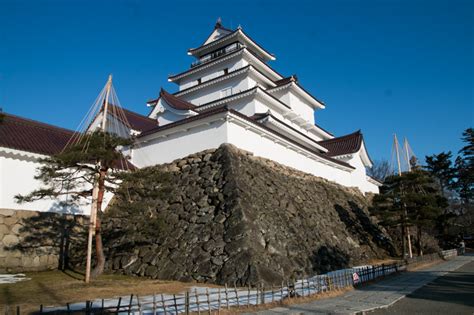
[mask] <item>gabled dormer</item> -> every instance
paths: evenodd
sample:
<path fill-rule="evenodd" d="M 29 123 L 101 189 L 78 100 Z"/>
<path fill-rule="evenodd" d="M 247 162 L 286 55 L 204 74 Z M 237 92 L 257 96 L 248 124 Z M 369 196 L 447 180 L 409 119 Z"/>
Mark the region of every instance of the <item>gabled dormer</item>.
<path fill-rule="evenodd" d="M 169 93 L 163 89 L 161 89 L 160 94 L 158 98 L 147 102 L 147 105 L 153 108 L 149 115 L 149 117 L 158 121 L 158 125 L 161 126 L 196 115 L 198 114 L 194 110 L 196 106 L 173 95 Z"/>
<path fill-rule="evenodd" d="M 293 121 L 293 120 L 301 124 L 308 122 L 312 124 L 314 123 L 314 111 L 320 109 L 324 109 L 325 107 L 324 103 L 305 90 L 299 83 L 296 75 L 294 75 L 275 82 L 276 86 L 268 89 L 267 92 L 289 106 L 293 112 L 288 114 L 287 118 Z"/>
<path fill-rule="evenodd" d="M 233 32 L 233 30 L 223 27 L 221 18 L 218 18 L 218 19 L 211 34 L 208 37 L 201 46 L 203 46 L 208 44 L 219 39 L 224 36 L 229 34 Z"/>

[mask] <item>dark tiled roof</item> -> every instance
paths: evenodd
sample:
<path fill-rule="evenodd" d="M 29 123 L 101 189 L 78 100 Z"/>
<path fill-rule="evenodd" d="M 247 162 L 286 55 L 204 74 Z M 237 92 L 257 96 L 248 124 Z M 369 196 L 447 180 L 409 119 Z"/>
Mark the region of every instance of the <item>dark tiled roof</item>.
<path fill-rule="evenodd" d="M 207 44 L 202 45 L 196 48 L 194 48 L 188 49 L 188 52 L 193 53 L 200 50 L 207 48 L 210 45 L 216 41 L 222 41 L 232 36 L 238 32 L 240 31 L 243 35 L 247 37 L 250 41 L 254 43 L 254 45 L 260 49 L 268 55 L 274 57 L 274 55 L 273 54 L 269 52 L 261 46 L 252 38 L 247 34 L 240 28 L 237 28 L 237 29 L 219 38 L 214 41 Z"/>
<path fill-rule="evenodd" d="M 66 146 L 73 135 L 75 140 L 78 134 L 70 130 L 29 119 L 10 114 L 5 114 L 4 120 L 0 124 L 0 147 L 4 147 L 44 155 L 50 155 L 59 154 Z M 114 162 L 115 168 L 132 170 L 136 168 L 130 161 L 124 159 Z"/>
<path fill-rule="evenodd" d="M 257 121 L 261 120 L 267 117 L 271 116 L 270 112 L 267 112 L 263 113 L 256 113 L 253 115 L 248 117 L 250 118 Z"/>
<path fill-rule="evenodd" d="M 123 117 L 118 113 L 120 109 L 122 110 L 125 117 L 128 123 L 133 130 L 141 131 L 142 132 L 153 128 L 157 126 L 157 121 L 146 116 L 131 111 L 124 108 L 118 109 L 118 107 L 114 105 L 110 104 L 109 107 L 109 112 L 115 115 L 118 119 L 123 120 Z"/>
<path fill-rule="evenodd" d="M 360 130 L 351 134 L 327 140 L 317 142 L 324 147 L 329 150 L 326 154 L 330 156 L 336 156 L 355 153 L 360 149 L 362 144 L 363 138 L 362 134 Z"/>
<path fill-rule="evenodd" d="M 162 88 L 159 96 L 157 99 L 147 102 L 148 104 L 155 105 L 157 104 L 160 98 L 164 98 L 162 99 L 168 104 L 174 108 L 180 110 L 192 110 L 197 107 L 196 106 L 189 102 L 183 100 L 169 93 Z"/>
<path fill-rule="evenodd" d="M 293 76 L 287 77 L 273 82 L 277 85 L 275 86 L 282 86 L 287 84 L 291 82 L 298 82 L 296 75 L 291 75 Z"/>
<path fill-rule="evenodd" d="M 59 153 L 66 145 L 74 133 L 73 131 L 36 121 L 9 114 L 5 114 L 5 118 L 0 124 L 0 146 L 23 151 L 46 155 L 51 155 Z"/>
<path fill-rule="evenodd" d="M 142 133 L 137 137 L 139 138 L 158 132 L 164 130 L 172 128 L 176 126 L 182 125 L 211 116 L 215 114 L 223 112 L 228 111 L 228 110 L 226 106 L 218 106 L 220 107 L 210 109 L 202 112 L 197 115 L 193 116 L 183 119 L 161 126 L 152 129 Z"/>

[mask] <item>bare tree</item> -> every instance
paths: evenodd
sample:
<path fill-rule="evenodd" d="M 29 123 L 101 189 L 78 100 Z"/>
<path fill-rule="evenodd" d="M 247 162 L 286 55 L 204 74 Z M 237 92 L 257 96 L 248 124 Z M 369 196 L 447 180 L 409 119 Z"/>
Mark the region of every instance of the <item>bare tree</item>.
<path fill-rule="evenodd" d="M 386 160 L 377 160 L 373 162 L 373 164 L 372 168 L 367 168 L 367 175 L 368 175 L 377 180 L 381 182 L 384 182 L 387 177 L 393 174 L 392 169 L 391 171 L 390 163 Z"/>

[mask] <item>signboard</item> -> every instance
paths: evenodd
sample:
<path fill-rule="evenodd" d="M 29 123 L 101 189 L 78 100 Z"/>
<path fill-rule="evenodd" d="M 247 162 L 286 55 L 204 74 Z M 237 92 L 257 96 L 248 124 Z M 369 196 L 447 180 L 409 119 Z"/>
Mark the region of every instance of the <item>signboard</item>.
<path fill-rule="evenodd" d="M 358 273 L 354 272 L 352 276 L 353 278 L 353 283 L 356 284 L 360 282 L 360 279 Z"/>

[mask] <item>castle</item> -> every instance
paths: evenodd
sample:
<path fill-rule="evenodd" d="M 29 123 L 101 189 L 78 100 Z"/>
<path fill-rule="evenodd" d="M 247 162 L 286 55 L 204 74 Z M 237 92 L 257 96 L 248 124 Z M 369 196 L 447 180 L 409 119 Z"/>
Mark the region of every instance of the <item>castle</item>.
<path fill-rule="evenodd" d="M 360 131 L 337 137 L 314 122 L 315 111 L 323 110 L 326 105 L 301 85 L 296 76 L 285 77 L 268 65 L 275 57 L 256 42 L 239 27 L 234 30 L 225 28 L 219 19 L 210 35 L 199 47 L 188 50 L 188 54 L 196 59 L 188 70 L 169 77 L 168 81 L 178 84 L 178 92 L 170 93 L 161 89 L 159 97 L 148 102 L 151 110 L 147 117 L 125 109 L 119 116 L 112 105 L 107 110 L 107 124 L 116 126 L 112 130 L 126 130 L 127 135 L 134 135 L 136 140 L 133 147 L 128 153 L 132 164 L 139 168 L 169 162 L 203 150 L 219 147 L 222 143 L 228 143 L 259 156 L 348 187 L 355 187 L 364 193 L 378 193 L 380 183 L 366 175 L 366 168 L 373 166 Z M 52 202 L 41 201 L 27 205 L 17 205 L 12 196 L 21 193 L 27 193 L 39 185 L 33 178 L 38 159 L 61 151 L 72 135 L 72 131 L 7 114 L 0 128 L 0 198 L 0 208 L 24 209 L 51 211 Z M 104 113 L 103 109 L 89 128 L 96 128 Z M 85 208 L 77 212 L 88 212 Z M 23 180 L 10 180 L 16 177 Z"/>

